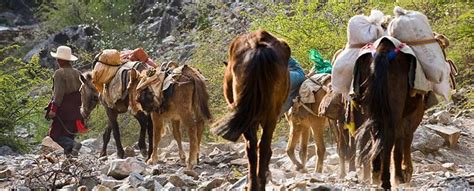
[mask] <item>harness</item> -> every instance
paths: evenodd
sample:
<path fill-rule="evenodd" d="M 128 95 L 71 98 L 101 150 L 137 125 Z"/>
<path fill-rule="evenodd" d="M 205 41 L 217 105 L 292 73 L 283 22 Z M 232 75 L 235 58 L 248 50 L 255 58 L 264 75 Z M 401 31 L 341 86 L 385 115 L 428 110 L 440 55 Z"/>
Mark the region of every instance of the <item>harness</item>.
<path fill-rule="evenodd" d="M 416 46 L 429 44 L 436 43 L 439 45 L 443 53 L 446 63 L 448 63 L 450 67 L 450 81 L 453 89 L 456 89 L 456 84 L 455 77 L 458 73 L 458 70 L 453 61 L 449 59 L 447 59 L 446 49 L 448 45 L 444 43 L 442 39 L 442 35 L 439 35 L 435 33 L 434 32 L 435 36 L 434 38 L 418 40 L 408 41 L 404 43 L 410 46 Z"/>

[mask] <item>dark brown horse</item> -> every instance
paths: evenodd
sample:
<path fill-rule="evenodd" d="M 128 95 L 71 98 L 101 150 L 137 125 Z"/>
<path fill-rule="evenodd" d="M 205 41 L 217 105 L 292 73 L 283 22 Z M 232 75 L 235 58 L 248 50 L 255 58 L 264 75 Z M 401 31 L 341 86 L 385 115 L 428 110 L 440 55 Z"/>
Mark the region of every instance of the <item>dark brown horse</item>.
<path fill-rule="evenodd" d="M 289 81 L 288 62 L 291 52 L 289 47 L 285 41 L 276 38 L 266 31 L 260 30 L 242 35 L 235 38 L 230 45 L 229 50 L 229 61 L 225 70 L 223 87 L 225 98 L 232 112 L 224 117 L 214 125 L 214 133 L 228 140 L 236 142 L 243 133 L 245 139 L 247 156 L 249 161 L 248 186 L 249 190 L 264 190 L 265 188 L 269 162 L 272 154 L 271 143 L 273 134 L 276 124 L 281 112 L 282 106 L 288 95 L 289 89 Z M 257 147 L 258 136 L 257 136 L 258 126 L 262 127 L 262 135 Z"/>
<path fill-rule="evenodd" d="M 112 131 L 113 133 L 117 149 L 117 156 L 120 158 L 124 158 L 124 151 L 121 142 L 119 127 L 117 120 L 118 114 L 128 112 L 130 104 L 129 103 L 130 91 L 124 91 L 123 94 L 122 99 L 118 100 L 113 107 L 109 107 L 105 102 L 102 96 L 99 96 L 99 94 L 92 82 L 92 77 L 90 72 L 87 72 L 81 76 L 82 85 L 80 89 L 82 102 L 81 112 L 83 113 L 84 118 L 88 118 L 93 109 L 96 107 L 99 102 L 104 106 L 108 119 L 108 124 L 103 136 L 103 146 L 100 155 L 101 157 L 107 155 L 107 147 Z M 140 133 L 138 143 L 141 153 L 145 158 L 149 158 L 151 154 L 151 149 L 147 150 L 145 139 L 146 134 L 148 131 L 148 144 L 150 148 L 154 145 L 151 138 L 153 133 L 152 125 L 152 121 L 150 116 L 141 111 L 133 112 L 133 116 L 137 119 L 140 125 Z M 129 79 L 125 81 L 125 85 L 129 86 L 130 81 Z M 130 73 L 130 70 L 125 72 Z M 133 88 L 134 87 L 129 87 L 128 89 Z"/>
<path fill-rule="evenodd" d="M 421 122 L 424 112 L 424 100 L 422 95 L 411 96 L 409 93 L 413 83 L 411 82 L 410 69 L 416 66 L 414 56 L 395 50 L 398 48 L 389 40 L 384 36 L 373 54 L 366 54 L 357 60 L 356 65 L 360 77 L 356 78 L 360 86 L 357 96 L 368 119 L 364 123 L 358 130 L 357 141 L 363 143 L 363 135 L 370 133 L 372 138 L 370 144 L 362 150 L 360 157 L 362 161 L 371 159 L 372 163 L 372 178 L 375 183 L 383 182 L 381 186 L 385 189 L 391 188 L 390 177 L 390 165 L 393 148 L 393 157 L 395 165 L 395 174 L 396 180 L 403 183 L 410 181 L 413 170 L 411 159 L 411 145 L 413 138 L 413 133 Z"/>

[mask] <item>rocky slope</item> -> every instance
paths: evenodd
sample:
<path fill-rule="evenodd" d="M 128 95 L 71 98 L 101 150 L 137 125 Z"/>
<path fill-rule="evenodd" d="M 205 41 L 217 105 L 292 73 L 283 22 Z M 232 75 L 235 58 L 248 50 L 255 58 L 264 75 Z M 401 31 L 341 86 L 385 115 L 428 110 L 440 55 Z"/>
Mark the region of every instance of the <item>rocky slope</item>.
<path fill-rule="evenodd" d="M 36 154 L 18 155 L 3 146 L 0 158 L 0 188 L 17 188 L 23 190 L 40 187 L 87 190 L 133 189 L 137 190 L 152 189 L 175 190 L 179 188 L 190 188 L 202 190 L 208 190 L 216 188 L 220 190 L 241 190 L 245 187 L 247 169 L 244 143 L 209 143 L 202 145 L 199 165 L 192 171 L 187 171 L 183 162 L 179 160 L 176 143 L 172 141 L 161 148 L 160 163 L 153 166 L 147 165 L 137 149 L 133 147 L 126 147 L 126 159 L 116 159 L 113 142 L 109 144 L 110 156 L 105 158 L 97 158 L 101 143 L 100 138 L 84 140 L 80 156 L 72 159 L 63 158 L 61 148 L 49 140 L 44 140 L 40 150 Z M 459 190 L 474 189 L 474 135 L 474 111 L 470 109 L 457 110 L 453 106 L 446 108 L 436 108 L 428 111 L 422 125 L 417 129 L 412 147 L 412 154 L 414 166 L 413 178 L 410 184 L 397 185 L 401 188 L 408 188 L 425 189 L 434 188 Z M 315 155 L 314 144 L 310 146 L 307 166 L 308 173 L 296 172 L 285 152 L 286 141 L 278 141 L 273 143 L 273 154 L 270 165 L 271 175 L 271 180 L 267 187 L 275 190 L 298 189 L 360 189 L 375 188 L 374 186 L 361 180 L 361 171 L 351 172 L 343 179 L 338 178 L 338 157 L 334 143 L 328 143 L 327 154 L 324 163 L 323 173 L 313 173 L 315 162 Z M 461 130 L 457 148 L 450 148 L 445 140 L 432 130 L 432 126 L 451 127 Z M 184 143 L 185 151 L 189 147 L 188 143 Z M 170 134 L 166 137 L 170 141 Z"/>

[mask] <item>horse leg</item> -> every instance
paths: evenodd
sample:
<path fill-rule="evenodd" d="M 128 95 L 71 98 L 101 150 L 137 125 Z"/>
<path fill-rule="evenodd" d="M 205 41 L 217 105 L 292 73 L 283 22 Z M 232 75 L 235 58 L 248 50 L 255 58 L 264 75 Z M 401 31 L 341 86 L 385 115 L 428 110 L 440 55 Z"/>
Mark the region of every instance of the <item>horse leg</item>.
<path fill-rule="evenodd" d="M 372 184 L 377 185 L 379 185 L 381 180 L 381 154 L 378 154 L 372 161 Z"/>
<path fill-rule="evenodd" d="M 202 137 L 202 136 L 204 132 L 204 121 L 200 121 L 198 122 L 197 123 L 197 135 L 198 147 L 197 158 L 197 162 L 199 165 L 199 160 L 200 148 Z"/>
<path fill-rule="evenodd" d="M 246 150 L 248 161 L 249 161 L 248 166 L 249 171 L 248 172 L 248 181 L 247 186 L 248 190 L 253 191 L 258 189 L 257 172 L 257 160 L 258 162 L 257 155 L 257 127 L 249 127 L 248 131 L 244 132 L 244 136 L 246 144 Z"/>
<path fill-rule="evenodd" d="M 326 123 L 325 118 L 317 117 L 316 116 L 313 120 L 311 128 L 312 127 L 314 137 L 316 144 L 317 155 L 318 157 L 315 169 L 315 172 L 321 173 L 323 168 L 323 163 L 325 155 L 326 150 L 324 142 L 324 128 Z"/>
<path fill-rule="evenodd" d="M 305 167 L 306 167 L 307 157 L 308 152 L 307 151 L 308 143 L 310 134 L 310 130 L 308 127 L 304 127 L 302 130 L 300 144 L 300 151 L 299 155 L 302 167 L 299 171 L 306 172 Z"/>
<path fill-rule="evenodd" d="M 395 142 L 393 154 L 394 165 L 395 169 L 395 180 L 397 184 L 402 183 L 404 183 L 404 179 L 402 171 L 403 150 L 403 146 L 404 146 L 403 142 L 404 142 L 402 138 L 400 138 L 395 141 Z"/>
<path fill-rule="evenodd" d="M 258 170 L 257 172 L 259 181 L 258 186 L 259 186 L 259 190 L 265 190 L 266 183 L 267 179 L 267 175 L 269 175 L 269 163 L 272 155 L 271 144 L 274 130 L 276 126 L 276 123 L 277 119 L 267 119 L 265 123 L 262 127 L 263 130 L 261 138 L 258 145 L 259 149 Z"/>
<path fill-rule="evenodd" d="M 189 157 L 187 167 L 188 170 L 192 170 L 195 164 L 196 165 L 197 164 L 198 146 L 197 133 L 197 129 L 193 120 L 188 118 L 189 119 L 187 119 L 183 121 L 185 128 L 187 128 L 188 131 L 189 143 L 190 148 L 189 153 Z M 190 115 L 185 115 L 188 116 L 192 116 Z"/>
<path fill-rule="evenodd" d="M 382 184 L 382 188 L 386 189 L 390 189 L 391 188 L 391 184 L 390 167 L 391 159 L 392 149 L 394 145 L 394 139 L 393 135 L 395 135 L 394 129 L 389 129 L 392 130 L 388 132 L 387 130 L 390 130 L 386 128 L 384 133 L 385 133 L 383 146 L 382 153 L 382 169 L 381 176 Z"/>
<path fill-rule="evenodd" d="M 289 121 L 290 127 L 290 133 L 288 142 L 286 150 L 287 154 L 294 165 L 296 165 L 296 170 L 304 169 L 303 168 L 304 166 L 296 159 L 295 152 L 295 148 L 298 141 L 301 136 L 302 130 L 305 127 L 303 127 L 299 124 L 297 124 L 291 121 Z"/>
<path fill-rule="evenodd" d="M 153 125 L 151 117 L 151 115 L 147 115 L 146 117 L 147 125 L 148 142 L 148 152 L 146 160 L 150 159 L 151 155 L 153 151 L 153 149 L 152 149 L 154 144 L 153 143 Z"/>
<path fill-rule="evenodd" d="M 340 167 L 339 178 L 342 179 L 346 176 L 345 169 L 345 158 L 346 153 L 345 151 L 347 150 L 346 145 L 345 132 L 342 125 L 337 122 L 336 127 L 330 127 L 333 131 L 336 136 L 337 140 L 336 139 L 337 146 L 337 150 L 339 158 L 339 165 Z"/>
<path fill-rule="evenodd" d="M 411 146 L 413 139 L 413 135 L 423 118 L 424 112 L 424 102 L 420 96 L 416 97 L 410 98 L 410 102 L 414 102 L 418 104 L 412 104 L 416 107 L 411 114 L 407 117 L 405 117 L 405 122 L 403 128 L 409 128 L 405 132 L 403 144 L 403 162 L 402 173 L 404 178 L 402 182 L 406 183 L 410 182 L 412 176 L 413 170 L 413 166 L 411 158 Z"/>
<path fill-rule="evenodd" d="M 152 153 L 147 163 L 151 165 L 155 164 L 158 160 L 158 146 L 162 135 L 161 134 L 163 126 L 163 121 L 160 115 L 160 114 L 157 113 L 152 111 L 151 116 L 153 127 L 153 142 Z"/>
<path fill-rule="evenodd" d="M 120 132 L 119 126 L 117 121 L 118 113 L 118 112 L 108 108 L 106 112 L 108 116 L 109 120 L 109 124 L 113 134 L 116 143 L 117 151 L 117 156 L 120 158 L 124 158 L 124 151 L 121 143 Z"/>
<path fill-rule="evenodd" d="M 356 145 L 355 138 L 350 135 L 349 131 L 345 131 L 346 136 L 347 134 L 349 145 L 348 151 L 349 163 L 349 171 L 356 171 L 355 162 L 356 149 Z"/>
<path fill-rule="evenodd" d="M 109 119 L 108 125 L 103 134 L 103 145 L 101 153 L 100 152 L 100 157 L 108 156 L 107 155 L 107 146 L 110 140 L 111 133 L 112 129 L 111 125 L 110 118 Z"/>
<path fill-rule="evenodd" d="M 148 157 L 147 150 L 146 146 L 145 139 L 147 128 L 147 116 L 142 112 L 138 112 L 134 117 L 136 118 L 140 125 L 140 131 L 138 143 L 138 146 L 143 157 Z"/>
<path fill-rule="evenodd" d="M 182 134 L 180 126 L 180 121 L 178 120 L 172 120 L 172 130 L 174 138 L 176 141 L 178 146 L 178 150 L 179 154 L 180 162 L 184 164 L 185 162 L 186 156 L 185 158 L 185 153 L 182 147 Z"/>

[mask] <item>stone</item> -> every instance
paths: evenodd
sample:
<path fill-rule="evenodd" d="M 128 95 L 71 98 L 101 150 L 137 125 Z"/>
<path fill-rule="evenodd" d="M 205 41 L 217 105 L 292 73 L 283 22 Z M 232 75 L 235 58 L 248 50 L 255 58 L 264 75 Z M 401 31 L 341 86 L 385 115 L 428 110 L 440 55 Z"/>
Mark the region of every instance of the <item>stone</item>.
<path fill-rule="evenodd" d="M 186 186 L 186 184 L 183 180 L 183 179 L 176 175 L 171 175 L 170 177 L 169 175 L 168 182 L 172 184 L 176 187 L 181 188 Z"/>
<path fill-rule="evenodd" d="M 143 173 L 146 169 L 146 165 L 143 161 L 139 161 L 135 158 L 130 157 L 126 159 L 117 159 L 113 160 L 110 162 L 110 166 L 107 173 L 108 176 L 111 176 L 117 179 L 122 179 L 128 176 L 129 176 L 130 173 L 134 172 L 139 173 Z"/>
<path fill-rule="evenodd" d="M 242 190 L 244 187 L 245 189 L 245 187 L 247 183 L 247 176 L 242 177 L 240 180 L 239 180 L 230 186 L 229 190 Z"/>
<path fill-rule="evenodd" d="M 101 185 L 98 185 L 91 190 L 93 191 L 111 191 L 113 190 L 105 186 Z"/>
<path fill-rule="evenodd" d="M 349 171 L 345 177 L 346 180 L 357 182 L 358 180 L 357 176 L 357 172 L 353 171 L 350 171 L 350 173 Z"/>
<path fill-rule="evenodd" d="M 128 146 L 124 148 L 125 156 L 126 157 L 132 157 L 136 156 L 135 151 L 133 148 L 134 147 Z"/>
<path fill-rule="evenodd" d="M 427 125 L 425 126 L 433 130 L 444 139 L 446 144 L 451 148 L 457 148 L 457 144 L 461 133 L 461 130 L 455 127 L 451 126 L 447 126 L 431 125 Z"/>
<path fill-rule="evenodd" d="M 139 185 L 141 185 L 144 180 L 144 177 L 138 173 L 134 172 L 130 173 L 130 174 L 128 178 L 128 184 L 135 188 L 139 187 Z"/>
<path fill-rule="evenodd" d="M 121 185 L 124 181 L 113 179 L 115 178 L 111 177 L 108 176 L 103 175 L 99 177 L 102 187 L 103 186 L 107 187 L 111 189 L 115 189 L 116 186 Z"/>
<path fill-rule="evenodd" d="M 163 190 L 182 190 L 180 189 L 172 184 L 173 183 L 169 182 L 164 186 Z"/>
<path fill-rule="evenodd" d="M 99 178 L 95 176 L 90 176 L 92 177 L 82 177 L 79 182 L 79 185 L 87 187 L 86 188 L 86 190 L 91 190 L 96 186 L 101 183 Z"/>
<path fill-rule="evenodd" d="M 424 153 L 425 154 L 432 153 L 437 151 L 442 147 L 444 143 L 444 139 L 442 137 L 435 133 L 425 126 L 421 126 L 415 131 L 412 146 L 413 151 L 418 150 Z"/>
<path fill-rule="evenodd" d="M 239 158 L 239 159 L 232 160 L 230 163 L 231 165 L 244 166 L 248 164 L 248 159 Z"/>
<path fill-rule="evenodd" d="M 338 154 L 331 154 L 333 155 L 329 155 L 326 160 L 326 163 L 330 165 L 338 165 L 339 163 L 339 158 Z"/>
<path fill-rule="evenodd" d="M 75 184 L 71 184 L 69 185 L 64 186 L 60 189 L 62 190 L 69 191 L 75 191 L 77 187 L 77 185 Z"/>
<path fill-rule="evenodd" d="M 47 137 L 43 138 L 42 142 L 41 146 L 42 144 L 42 150 L 45 151 L 57 151 L 62 150 L 64 149 L 51 138 L 52 137 L 46 136 Z"/>
<path fill-rule="evenodd" d="M 196 171 L 192 170 L 184 170 L 183 173 L 189 176 L 193 177 L 194 180 L 198 180 L 199 179 L 199 175 Z"/>
<path fill-rule="evenodd" d="M 146 176 L 144 180 L 140 186 L 141 186 L 147 189 L 155 190 L 159 190 L 163 189 L 163 186 L 151 176 Z"/>
<path fill-rule="evenodd" d="M 80 186 L 75 190 L 78 191 L 88 191 L 89 190 L 87 186 Z M 91 188 L 90 190 L 92 190 Z"/>
<path fill-rule="evenodd" d="M 445 110 L 444 110 L 434 113 L 432 117 L 435 118 L 438 123 L 445 124 L 445 125 L 451 123 L 452 119 L 451 120 L 451 116 L 449 112 Z"/>
<path fill-rule="evenodd" d="M 0 179 L 3 179 L 12 177 L 13 173 L 12 170 L 7 168 L 7 169 L 0 171 Z"/>
<path fill-rule="evenodd" d="M 202 188 L 207 191 L 207 190 L 211 190 L 219 187 L 226 181 L 222 178 L 217 178 L 210 181 L 207 181 L 202 184 L 203 185 Z"/>
<path fill-rule="evenodd" d="M 442 167 L 446 168 L 448 170 L 455 170 L 455 164 L 453 163 L 446 163 L 442 164 Z"/>
<path fill-rule="evenodd" d="M 138 190 L 134 188 L 130 185 L 126 183 L 123 184 L 116 190 L 121 191 L 127 191 L 134 190 L 132 191 Z"/>
<path fill-rule="evenodd" d="M 165 38 L 162 40 L 163 45 L 164 44 L 173 44 L 176 40 L 177 39 L 173 36 L 169 36 Z"/>
<path fill-rule="evenodd" d="M 12 150 L 9 146 L 5 145 L 2 146 L 0 146 L 0 156 L 7 156 L 11 155 L 15 156 L 18 154 Z"/>

